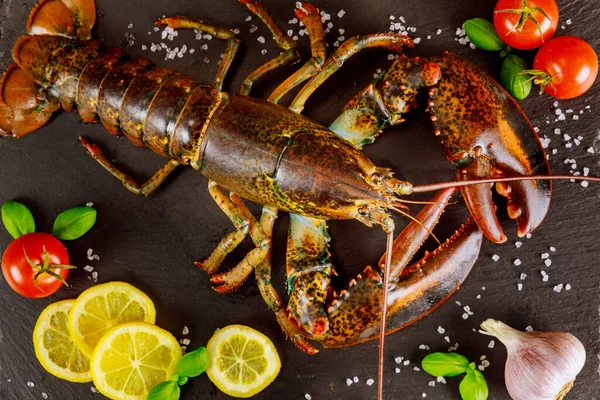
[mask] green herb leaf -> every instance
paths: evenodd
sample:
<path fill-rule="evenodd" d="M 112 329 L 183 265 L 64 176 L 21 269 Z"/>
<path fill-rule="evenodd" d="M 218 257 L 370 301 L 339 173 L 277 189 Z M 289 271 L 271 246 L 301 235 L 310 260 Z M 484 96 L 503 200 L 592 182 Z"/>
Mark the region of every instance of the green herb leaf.
<path fill-rule="evenodd" d="M 167 381 L 159 384 L 154 387 L 149 393 L 146 400 L 179 400 L 180 396 L 180 389 L 176 381 Z"/>
<path fill-rule="evenodd" d="M 178 376 L 177 382 L 179 386 L 183 386 L 184 385 L 188 382 L 189 378 L 185 376 L 180 376 L 179 378 Z"/>
<path fill-rule="evenodd" d="M 532 81 L 530 77 L 524 73 L 528 68 L 526 62 L 521 58 L 515 55 L 510 55 L 504 60 L 500 75 L 500 82 L 505 89 L 516 99 L 523 100 L 530 94 L 532 86 Z"/>
<path fill-rule="evenodd" d="M 177 365 L 176 373 L 180 376 L 191 377 L 196 377 L 200 375 L 209 367 L 210 363 L 210 357 L 208 351 L 205 347 L 201 347 L 196 350 L 185 355 L 180 359 Z"/>
<path fill-rule="evenodd" d="M 448 353 L 439 352 L 430 354 L 423 359 L 421 365 L 423 370 L 433 376 L 442 376 L 451 377 L 459 375 L 466 372 L 469 365 L 468 360 L 462 355 L 455 353 Z"/>
<path fill-rule="evenodd" d="M 460 395 L 463 400 L 488 400 L 488 388 L 487 384 L 483 375 L 479 370 L 475 369 L 469 369 L 466 376 L 464 377 L 459 386 Z"/>
<path fill-rule="evenodd" d="M 70 209 L 59 214 L 54 222 L 52 233 L 53 235 L 62 240 L 73 240 L 82 236 L 90 230 L 96 222 L 97 211 L 93 208 L 85 206 L 81 206 Z"/>
<path fill-rule="evenodd" d="M 4 225 L 13 238 L 17 239 L 19 237 L 29 233 L 35 232 L 35 222 L 33 216 L 28 208 L 24 205 L 15 201 L 7 201 L 2 207 L 1 212 Z"/>
<path fill-rule="evenodd" d="M 506 45 L 500 38 L 496 32 L 492 23 L 482 18 L 475 18 L 466 21 L 464 25 L 465 33 L 476 47 L 483 50 L 492 51 L 499 51 L 504 49 Z"/>

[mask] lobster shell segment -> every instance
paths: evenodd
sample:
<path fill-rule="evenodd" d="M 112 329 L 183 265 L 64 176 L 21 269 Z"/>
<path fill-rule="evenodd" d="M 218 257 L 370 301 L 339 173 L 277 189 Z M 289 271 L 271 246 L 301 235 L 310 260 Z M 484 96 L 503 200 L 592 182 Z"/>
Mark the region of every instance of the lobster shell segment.
<path fill-rule="evenodd" d="M 430 90 L 429 110 L 437 135 L 445 150 L 447 158 L 457 167 L 458 180 L 467 180 L 501 176 L 538 175 L 548 175 L 550 171 L 544 150 L 532 125 L 514 99 L 491 77 L 461 57 L 448 52 L 430 59 L 441 67 L 442 77 L 437 87 Z M 498 192 L 508 198 L 507 214 L 518 222 L 518 236 L 524 236 L 532 231 L 542 222 L 549 208 L 551 189 L 550 181 L 537 180 L 497 184 Z M 462 193 L 470 212 L 485 235 L 494 242 L 505 242 L 506 238 L 495 214 L 496 208 L 488 185 L 483 184 L 464 187 Z"/>

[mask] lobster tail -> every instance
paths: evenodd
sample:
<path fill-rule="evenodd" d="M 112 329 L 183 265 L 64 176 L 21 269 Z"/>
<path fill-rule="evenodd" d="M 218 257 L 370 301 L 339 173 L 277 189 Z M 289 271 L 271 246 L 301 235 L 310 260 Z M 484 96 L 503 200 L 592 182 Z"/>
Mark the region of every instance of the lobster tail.
<path fill-rule="evenodd" d="M 50 119 L 52 113 L 60 107 L 58 101 L 48 96 L 47 92 L 21 68 L 15 64 L 11 64 L 4 73 L 0 82 L 0 134 L 8 136 L 20 137 L 41 127 Z"/>
<path fill-rule="evenodd" d="M 40 0 L 32 10 L 27 25 L 28 35 L 22 36 L 15 44 L 12 53 L 15 64 L 10 65 L 4 73 L 0 82 L 0 135 L 20 137 L 41 127 L 49 120 L 52 113 L 62 106 L 68 110 L 74 110 L 75 104 L 78 78 L 84 66 L 98 54 L 99 42 L 89 41 L 91 29 L 95 21 L 95 5 L 93 0 Z"/>

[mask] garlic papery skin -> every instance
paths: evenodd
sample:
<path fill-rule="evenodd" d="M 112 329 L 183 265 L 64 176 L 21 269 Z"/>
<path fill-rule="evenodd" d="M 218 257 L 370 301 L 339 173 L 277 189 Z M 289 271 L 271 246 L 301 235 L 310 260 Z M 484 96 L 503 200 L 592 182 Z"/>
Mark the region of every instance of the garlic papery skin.
<path fill-rule="evenodd" d="M 521 332 L 497 320 L 489 319 L 480 324 L 484 333 L 498 338 L 507 348 L 507 358 L 505 366 L 505 383 L 510 396 L 515 400 L 561 400 L 573 386 L 573 382 L 585 363 L 586 357 L 585 349 L 581 342 L 570 333 L 558 332 Z"/>

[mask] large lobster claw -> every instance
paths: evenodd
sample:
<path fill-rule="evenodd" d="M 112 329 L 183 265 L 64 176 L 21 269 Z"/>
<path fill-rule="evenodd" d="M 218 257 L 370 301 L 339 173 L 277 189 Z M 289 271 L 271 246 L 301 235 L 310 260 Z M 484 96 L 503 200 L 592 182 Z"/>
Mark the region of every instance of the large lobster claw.
<path fill-rule="evenodd" d="M 458 180 L 467 180 L 500 176 L 545 175 L 549 174 L 549 167 L 544 150 L 532 125 L 514 99 L 490 76 L 459 56 L 447 52 L 443 55 L 429 59 L 440 66 L 442 77 L 437 86 L 430 90 L 429 110 L 437 135 L 445 150 L 447 157 L 457 168 Z M 509 198 L 507 209 L 509 217 L 517 220 L 519 236 L 524 236 L 532 231 L 542 222 L 549 208 L 551 185 L 550 181 L 519 181 L 497 185 L 497 192 Z M 500 243 L 507 240 L 497 219 L 489 185 L 481 184 L 463 187 L 462 192 L 471 214 L 484 234 L 492 241 Z"/>

